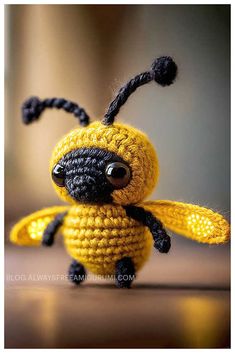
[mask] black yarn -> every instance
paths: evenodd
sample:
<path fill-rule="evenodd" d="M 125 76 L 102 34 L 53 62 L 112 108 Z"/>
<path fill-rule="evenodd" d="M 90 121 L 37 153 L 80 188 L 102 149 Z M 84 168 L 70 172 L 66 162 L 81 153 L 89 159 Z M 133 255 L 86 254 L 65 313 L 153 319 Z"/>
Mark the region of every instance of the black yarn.
<path fill-rule="evenodd" d="M 119 288 L 130 288 L 131 284 L 135 277 L 135 268 L 132 259 L 129 257 L 124 257 L 116 262 L 115 273 L 115 278 L 116 286 Z"/>
<path fill-rule="evenodd" d="M 42 243 L 42 245 L 46 246 L 50 246 L 53 245 L 55 235 L 59 228 L 62 224 L 65 216 L 67 213 L 68 212 L 64 212 L 59 214 L 54 218 L 54 220 L 49 223 L 43 234 Z"/>
<path fill-rule="evenodd" d="M 177 67 L 175 63 L 171 57 L 167 56 L 163 56 L 155 60 L 152 65 L 150 70 L 137 75 L 124 85 L 119 91 L 115 99 L 111 103 L 109 107 L 107 112 L 104 117 L 103 122 L 104 125 L 111 125 L 114 121 L 115 117 L 118 113 L 120 109 L 125 103 L 131 94 L 139 87 L 152 81 L 153 80 L 162 86 L 167 86 L 171 85 L 174 81 L 176 77 L 177 73 Z"/>
<path fill-rule="evenodd" d="M 154 241 L 154 246 L 158 251 L 162 253 L 166 253 L 170 250 L 171 244 L 171 239 L 163 227 L 162 223 L 150 212 L 141 207 L 134 206 L 130 205 L 132 206 L 124 206 L 127 216 L 132 218 L 140 222 L 149 228 L 149 229 L 152 234 Z"/>
<path fill-rule="evenodd" d="M 43 111 L 47 108 L 53 108 L 62 109 L 69 113 L 72 113 L 75 117 L 79 119 L 80 124 L 83 126 L 87 126 L 89 123 L 89 117 L 83 108 L 79 107 L 76 103 L 70 101 L 63 98 L 49 98 L 41 100 L 37 97 L 31 97 L 24 102 L 22 106 L 22 117 L 24 124 L 29 124 L 38 119 Z"/>
<path fill-rule="evenodd" d="M 69 267 L 68 274 L 68 276 L 70 281 L 77 285 L 78 285 L 86 279 L 86 271 L 83 265 L 78 262 L 75 260 L 74 259 Z"/>
<path fill-rule="evenodd" d="M 127 164 L 123 159 L 114 153 L 103 149 L 95 148 L 81 148 L 79 149 L 73 150 L 61 158 L 61 160 L 57 163 L 63 168 L 64 180 L 64 184 L 69 194 L 77 201 L 85 203 L 108 203 L 112 202 L 112 198 L 111 193 L 116 189 L 108 180 L 105 173 L 106 167 L 109 163 L 116 162 L 121 162 Z"/>
<path fill-rule="evenodd" d="M 154 61 L 151 67 L 151 73 L 152 71 L 153 78 L 157 83 L 164 87 L 173 84 L 177 74 L 177 66 L 171 57 L 167 56 L 162 56 L 164 57 L 160 57 Z"/>

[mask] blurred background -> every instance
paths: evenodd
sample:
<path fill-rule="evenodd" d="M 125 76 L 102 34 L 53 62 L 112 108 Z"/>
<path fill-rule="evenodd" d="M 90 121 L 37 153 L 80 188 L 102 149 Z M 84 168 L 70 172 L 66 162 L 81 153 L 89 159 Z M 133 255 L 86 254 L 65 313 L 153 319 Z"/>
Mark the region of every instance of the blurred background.
<path fill-rule="evenodd" d="M 152 83 L 141 88 L 129 99 L 118 116 L 120 120 L 131 124 L 147 133 L 156 148 L 160 164 L 160 180 L 151 199 L 169 199 L 200 204 L 217 210 L 229 220 L 230 202 L 230 7 L 226 5 L 177 5 L 7 5 L 5 9 L 5 211 L 6 237 L 6 275 L 27 273 L 65 273 L 70 260 L 63 249 L 60 238 L 54 250 L 17 248 L 9 244 L 9 229 L 19 218 L 44 207 L 61 204 L 52 187 L 48 169 L 51 152 L 59 138 L 77 125 L 75 119 L 63 111 L 47 110 L 39 122 L 26 127 L 21 122 L 21 104 L 28 96 L 35 95 L 42 97 L 64 97 L 78 103 L 87 110 L 93 120 L 102 118 L 117 89 L 134 75 L 149 68 L 154 58 L 163 55 L 173 56 L 179 68 L 179 73 L 174 85 L 164 88 Z M 205 246 L 174 235 L 171 253 L 165 257 L 154 252 L 150 261 L 139 275 L 139 283 L 147 285 L 144 296 L 148 296 L 148 284 L 193 286 L 198 288 L 211 286 L 221 290 L 228 289 L 230 282 L 230 244 L 222 246 Z M 148 335 L 145 331 L 143 340 L 134 341 L 130 332 L 120 334 L 120 343 L 117 338 L 99 342 L 98 337 L 103 335 L 99 331 L 93 339 L 97 346 L 124 346 L 185 347 L 224 347 L 229 345 L 229 297 L 223 300 L 220 293 L 215 298 L 188 296 L 184 308 L 187 317 L 196 317 L 191 326 L 182 321 L 182 338 L 186 326 L 190 328 L 188 342 L 173 340 L 180 334 L 173 331 L 171 340 L 163 335 L 149 330 L 148 320 L 154 305 L 145 309 Z M 7 280 L 6 311 L 6 343 L 7 347 L 46 346 L 50 347 L 91 346 L 85 341 L 72 341 L 59 341 L 60 332 L 55 323 L 55 304 L 50 314 L 40 317 L 41 322 L 52 325 L 54 336 L 40 337 L 29 340 L 16 328 L 21 326 L 22 311 L 30 301 L 38 303 L 39 315 L 62 299 L 51 284 L 40 282 L 42 293 L 38 294 L 38 289 L 27 294 L 26 283 L 11 283 Z M 179 311 L 175 315 L 177 327 L 177 317 L 184 315 L 171 292 L 172 306 L 176 305 Z M 224 317 L 224 330 L 214 325 Z M 32 331 L 33 313 L 27 322 Z M 164 300 L 166 312 L 173 312 Z M 194 331 L 203 332 L 202 337 L 193 335 Z M 48 305 L 46 310 L 42 303 L 42 296 Z M 137 328 L 131 332 L 134 336 L 139 332 Z M 207 313 L 206 327 L 202 326 Z M 218 310 L 217 299 L 222 300 Z M 12 324 L 17 313 L 17 323 Z M 78 300 L 74 294 L 71 300 Z M 83 302 L 86 309 L 86 295 Z M 156 316 L 163 314 L 155 311 Z M 87 288 L 90 293 L 94 288 Z"/>

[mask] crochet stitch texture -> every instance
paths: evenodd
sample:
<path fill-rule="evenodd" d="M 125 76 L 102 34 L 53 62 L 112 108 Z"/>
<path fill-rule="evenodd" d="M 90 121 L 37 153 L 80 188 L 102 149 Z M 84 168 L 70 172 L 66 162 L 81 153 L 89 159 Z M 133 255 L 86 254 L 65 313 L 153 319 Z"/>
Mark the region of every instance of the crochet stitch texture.
<path fill-rule="evenodd" d="M 166 56 L 156 59 L 150 69 L 129 80 L 119 91 L 115 99 L 111 102 L 103 120 L 89 124 L 89 115 L 77 104 L 61 98 L 49 98 L 42 100 L 33 96 L 22 105 L 23 123 L 28 124 L 38 119 L 43 111 L 47 108 L 63 109 L 78 118 L 81 126 L 74 129 L 62 138 L 54 148 L 50 162 L 50 172 L 53 186 L 59 197 L 70 205 L 46 208 L 22 219 L 12 229 L 10 238 L 13 243 L 26 246 L 53 245 L 56 232 L 60 231 L 63 235 L 65 247 L 73 260 L 69 268 L 69 275 L 72 282 L 78 285 L 83 281 L 87 269 L 98 275 L 115 275 L 117 288 L 129 288 L 136 274 L 148 258 L 153 246 L 161 253 L 167 253 L 171 246 L 171 239 L 164 227 L 198 242 L 210 244 L 222 244 L 228 241 L 230 236 L 230 226 L 223 216 L 209 209 L 196 205 L 166 200 L 144 201 L 152 192 L 157 183 L 159 174 L 158 158 L 152 144 L 144 133 L 130 126 L 115 122 L 115 118 L 122 106 L 136 89 L 152 81 L 164 87 L 173 84 L 177 73 L 177 67 L 172 58 Z"/>
<path fill-rule="evenodd" d="M 130 165 L 132 172 L 132 178 L 128 186 L 123 189 L 114 191 L 112 195 L 115 203 L 125 205 L 139 202 L 148 196 L 152 191 L 156 184 L 158 176 L 158 160 L 154 148 L 145 134 L 130 126 L 120 124 L 116 123 L 110 126 L 106 126 L 99 122 L 95 122 L 84 128 L 77 128 L 73 130 L 67 135 L 55 146 L 50 163 L 50 171 L 61 158 L 72 150 L 78 149 L 83 147 L 90 148 L 98 148 L 110 151 L 118 155 Z M 53 183 L 55 190 L 62 199 L 67 202 L 74 203 L 74 201 L 68 194 L 67 190 L 59 187 Z"/>

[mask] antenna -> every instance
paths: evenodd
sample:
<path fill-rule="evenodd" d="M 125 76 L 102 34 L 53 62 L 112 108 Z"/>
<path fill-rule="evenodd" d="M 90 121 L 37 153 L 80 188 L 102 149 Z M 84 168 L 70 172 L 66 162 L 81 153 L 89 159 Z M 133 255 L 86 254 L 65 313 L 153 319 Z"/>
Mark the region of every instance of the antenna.
<path fill-rule="evenodd" d="M 48 108 L 53 108 L 62 109 L 69 113 L 72 113 L 75 117 L 79 119 L 79 123 L 83 126 L 88 126 L 90 118 L 89 117 L 83 108 L 79 107 L 76 103 L 70 101 L 63 98 L 48 98 L 41 100 L 37 97 L 31 97 L 25 101 L 22 106 L 22 117 L 24 124 L 29 124 L 39 119 L 43 111 Z"/>
<path fill-rule="evenodd" d="M 105 125 L 109 125 L 113 124 L 114 120 L 120 109 L 125 103 L 131 94 L 136 91 L 137 88 L 150 82 L 154 80 L 157 83 L 162 86 L 167 86 L 171 85 L 174 81 L 176 77 L 177 73 L 177 66 L 171 57 L 167 56 L 163 56 L 156 59 L 151 66 L 150 70 L 139 74 L 126 83 L 119 91 L 115 99 L 111 102 L 102 122 Z"/>

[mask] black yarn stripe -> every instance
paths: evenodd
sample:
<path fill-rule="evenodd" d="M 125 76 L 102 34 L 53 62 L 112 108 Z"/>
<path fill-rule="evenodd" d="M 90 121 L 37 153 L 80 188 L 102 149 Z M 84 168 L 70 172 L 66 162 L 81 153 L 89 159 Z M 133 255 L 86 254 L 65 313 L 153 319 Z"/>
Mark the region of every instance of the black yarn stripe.
<path fill-rule="evenodd" d="M 71 160 L 71 153 L 73 158 L 87 158 L 87 160 L 93 159 L 97 161 L 97 159 L 102 160 L 110 160 L 111 158 L 115 158 L 115 160 L 119 161 L 123 160 L 121 158 L 116 156 L 114 153 L 110 152 L 105 149 L 101 149 L 93 147 L 94 148 L 89 148 L 83 147 L 85 148 L 80 148 L 72 151 L 66 154 L 63 158 L 66 162 L 66 160 Z"/>
<path fill-rule="evenodd" d="M 68 177 L 73 177 L 86 174 L 88 176 L 93 177 L 97 176 L 101 176 L 104 174 L 101 171 L 96 169 L 97 168 L 87 167 L 77 167 L 71 170 L 70 170 L 66 173 Z"/>
<path fill-rule="evenodd" d="M 164 229 L 162 224 L 160 220 L 159 220 L 150 212 L 145 210 L 144 208 L 130 205 L 131 206 L 124 206 L 127 216 L 142 223 L 143 225 L 147 226 L 152 234 L 154 241 L 154 246 L 159 252 L 166 253 L 170 250 L 171 244 L 171 239 Z"/>
<path fill-rule="evenodd" d="M 70 160 L 66 161 L 66 167 L 70 169 L 74 169 L 80 165 L 81 164 L 85 167 L 91 169 L 97 169 L 97 166 L 99 169 L 100 164 L 102 164 L 106 162 L 105 159 L 102 159 L 98 157 L 97 159 L 93 158 L 85 157 L 73 157 L 73 160 Z"/>

